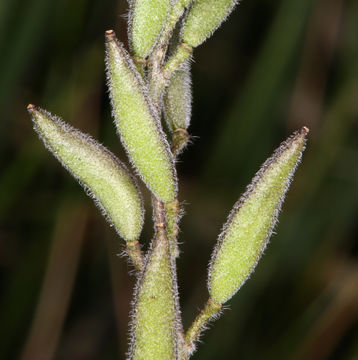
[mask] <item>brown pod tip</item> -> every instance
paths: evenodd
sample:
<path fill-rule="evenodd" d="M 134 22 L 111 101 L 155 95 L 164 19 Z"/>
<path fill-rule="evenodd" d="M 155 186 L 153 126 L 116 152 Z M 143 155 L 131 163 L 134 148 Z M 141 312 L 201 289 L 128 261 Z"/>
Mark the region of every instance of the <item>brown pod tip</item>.
<path fill-rule="evenodd" d="M 300 131 L 301 134 L 308 134 L 309 132 L 309 128 L 305 126 L 304 125 Z"/>
<path fill-rule="evenodd" d="M 108 30 L 105 32 L 105 36 L 108 38 L 114 37 L 115 35 L 115 34 L 114 30 Z"/>
<path fill-rule="evenodd" d="M 36 109 L 35 105 L 31 104 L 30 104 L 27 106 L 27 110 L 30 112 L 34 111 Z"/>

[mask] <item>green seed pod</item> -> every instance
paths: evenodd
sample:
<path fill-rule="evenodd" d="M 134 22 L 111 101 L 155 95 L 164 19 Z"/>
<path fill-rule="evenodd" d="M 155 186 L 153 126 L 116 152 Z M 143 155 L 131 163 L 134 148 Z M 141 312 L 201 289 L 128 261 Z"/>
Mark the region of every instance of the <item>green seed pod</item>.
<path fill-rule="evenodd" d="M 177 129 L 186 129 L 189 127 L 191 116 L 191 100 L 192 102 L 191 85 L 190 62 L 189 60 L 183 64 L 179 70 L 177 70 L 171 78 L 164 97 L 164 112 L 166 121 L 170 130 L 173 132 Z"/>
<path fill-rule="evenodd" d="M 179 339 L 177 338 L 178 334 L 177 307 L 176 301 L 177 297 L 175 279 L 171 260 L 169 243 L 164 234 L 164 230 L 160 230 L 157 234 L 152 250 L 149 253 L 147 262 L 142 277 L 139 281 L 136 291 L 135 309 L 133 315 L 133 321 L 131 325 L 131 340 L 130 359 L 137 360 L 144 360 L 153 359 L 168 360 L 177 359 Z"/>
<path fill-rule="evenodd" d="M 166 20 L 171 6 L 171 0 L 133 0 L 130 5 L 129 22 L 130 23 L 129 30 L 129 37 L 132 49 L 135 55 L 144 58 L 148 56 L 156 42 Z"/>
<path fill-rule="evenodd" d="M 143 223 L 143 208 L 141 196 L 135 180 L 129 173 L 125 166 L 109 151 L 90 137 L 77 130 L 51 114 L 30 104 L 28 110 L 32 117 L 34 128 L 46 146 L 61 163 L 79 182 L 93 199 L 106 217 L 115 227 L 120 236 L 127 241 L 134 241 L 139 238 Z"/>
<path fill-rule="evenodd" d="M 234 206 L 219 238 L 217 246 L 213 254 L 209 269 L 209 278 L 208 283 L 210 295 L 215 303 L 223 304 L 235 294 L 251 274 L 259 260 L 268 242 L 269 238 L 276 223 L 278 214 L 297 165 L 300 161 L 305 144 L 305 140 L 308 130 L 305 126 L 300 132 L 296 132 L 284 142 L 280 146 L 269 159 L 265 162 L 248 187 L 246 192 Z"/>
<path fill-rule="evenodd" d="M 107 57 L 106 61 L 107 67 L 107 72 L 114 117 L 118 132 L 132 162 L 141 177 L 151 191 L 163 202 L 169 202 L 175 199 L 177 183 L 173 157 L 170 151 L 169 145 L 161 128 L 159 117 L 149 98 L 147 89 L 144 84 L 133 63 L 122 46 L 116 39 L 113 31 L 107 31 L 106 35 Z"/>
<path fill-rule="evenodd" d="M 237 0 L 194 0 L 193 4 L 189 11 L 183 30 L 183 41 L 193 47 L 196 47 L 203 43 L 226 19 L 233 9 L 237 2 Z"/>

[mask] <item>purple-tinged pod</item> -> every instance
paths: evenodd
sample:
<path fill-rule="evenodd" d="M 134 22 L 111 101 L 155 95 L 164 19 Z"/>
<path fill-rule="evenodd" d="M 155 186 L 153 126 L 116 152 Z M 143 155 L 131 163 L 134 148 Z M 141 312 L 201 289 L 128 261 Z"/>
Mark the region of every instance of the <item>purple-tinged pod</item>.
<path fill-rule="evenodd" d="M 128 54 L 123 47 L 117 40 L 113 31 L 106 31 L 106 43 L 107 53 L 106 60 L 108 81 L 115 122 L 119 135 L 131 161 L 138 173 L 151 191 L 163 202 L 170 202 L 176 197 L 177 181 L 173 157 L 161 126 L 159 117 L 150 99 L 147 89 Z"/>
<path fill-rule="evenodd" d="M 285 141 L 263 165 L 256 175 L 244 194 L 234 206 L 220 235 L 210 263 L 208 285 L 211 298 L 216 304 L 222 304 L 229 300 L 239 289 L 248 278 L 256 266 L 267 244 L 277 220 L 278 214 L 296 168 L 301 159 L 305 144 L 308 129 L 304 126 L 300 131 L 295 133 Z"/>
<path fill-rule="evenodd" d="M 104 215 L 114 226 L 121 237 L 128 241 L 137 241 L 140 235 L 143 223 L 143 209 L 142 198 L 135 180 L 129 173 L 125 166 L 108 150 L 89 136 L 83 133 L 42 109 L 30 104 L 27 108 L 32 118 L 34 128 L 46 146 L 60 162 L 79 182 L 93 199 Z"/>

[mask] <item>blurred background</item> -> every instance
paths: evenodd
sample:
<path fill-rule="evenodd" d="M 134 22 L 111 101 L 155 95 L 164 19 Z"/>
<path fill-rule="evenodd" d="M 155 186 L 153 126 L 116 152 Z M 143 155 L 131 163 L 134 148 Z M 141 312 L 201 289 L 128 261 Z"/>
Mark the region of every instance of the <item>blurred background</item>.
<path fill-rule="evenodd" d="M 304 125 L 311 128 L 307 149 L 286 200 L 275 234 L 254 274 L 228 305 L 222 317 L 204 334 L 193 359 L 358 359 L 358 16 L 358 0 L 244 0 L 214 36 L 194 52 L 193 67 L 193 114 L 190 132 L 194 137 L 192 144 L 181 157 L 178 167 L 181 184 L 179 197 L 186 207 L 180 237 L 182 254 L 178 262 L 178 273 L 184 324 L 187 328 L 207 299 L 206 280 L 208 262 L 218 234 L 231 208 L 262 163 L 287 136 Z M 80 187 L 43 147 L 33 130 L 25 107 L 30 102 L 45 108 L 98 139 L 125 161 L 125 157 L 112 123 L 104 73 L 104 31 L 113 27 L 121 40 L 126 43 L 126 1 L 107 0 L 1 0 L 0 5 L 0 147 L 0 359 L 45 360 L 124 359 L 127 346 L 127 328 L 134 277 L 124 259 L 117 255 L 123 250 L 121 242 Z M 147 211 L 142 243 L 146 248 L 153 233 L 148 195 L 146 195 Z"/>

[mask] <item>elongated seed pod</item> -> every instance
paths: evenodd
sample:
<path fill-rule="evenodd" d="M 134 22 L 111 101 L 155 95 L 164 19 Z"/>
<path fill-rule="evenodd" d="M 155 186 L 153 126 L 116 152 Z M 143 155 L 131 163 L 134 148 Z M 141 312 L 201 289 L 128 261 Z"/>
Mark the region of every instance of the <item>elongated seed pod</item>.
<path fill-rule="evenodd" d="M 177 70 L 170 80 L 169 84 L 166 90 L 164 98 L 164 112 L 166 121 L 170 130 L 173 132 L 178 129 L 186 129 L 189 127 L 191 116 L 191 105 L 192 99 L 191 88 L 191 84 L 190 61 L 188 60 L 183 64 L 179 70 Z"/>
<path fill-rule="evenodd" d="M 149 189 L 163 202 L 169 202 L 175 198 L 177 186 L 176 173 L 173 158 L 170 152 L 169 145 L 161 128 L 160 120 L 150 100 L 145 86 L 133 63 L 122 46 L 116 39 L 113 31 L 106 31 L 106 38 L 107 56 L 106 60 L 108 80 L 115 122 L 119 134 L 123 144 L 127 151 L 130 159 Z"/>
<path fill-rule="evenodd" d="M 115 227 L 120 236 L 129 241 L 134 241 L 139 238 L 143 223 L 143 211 L 142 199 L 134 178 L 129 173 L 125 166 L 109 151 L 90 137 L 86 135 L 44 110 L 29 104 L 28 110 L 32 117 L 34 128 L 46 146 L 61 163 L 79 182 L 90 196 L 94 199 L 96 204 L 107 218 Z"/>
<path fill-rule="evenodd" d="M 297 165 L 300 161 L 305 144 L 305 140 L 308 130 L 305 126 L 300 132 L 296 132 L 284 142 L 280 146 L 269 159 L 265 162 L 248 187 L 246 192 L 234 206 L 219 238 L 217 246 L 213 254 L 209 269 L 209 277 L 208 284 L 211 297 L 215 303 L 223 304 L 233 296 L 247 279 L 255 267 L 265 248 L 277 219 L 278 214 Z"/>
<path fill-rule="evenodd" d="M 178 358 L 178 344 L 180 340 L 178 339 L 176 305 L 176 287 L 171 260 L 169 243 L 164 234 L 164 230 L 161 229 L 154 240 L 153 248 L 149 253 L 149 258 L 145 267 L 142 279 L 140 279 L 136 291 L 135 307 L 131 332 L 132 337 L 131 342 L 130 359 L 137 360 L 146 360 L 151 359 L 170 360 Z"/>
<path fill-rule="evenodd" d="M 183 41 L 193 47 L 196 47 L 203 43 L 221 24 L 226 19 L 233 9 L 237 2 L 237 0 L 194 0 L 193 4 L 189 11 L 183 30 Z"/>
<path fill-rule="evenodd" d="M 168 13 L 171 6 L 171 0 L 133 0 L 130 5 L 129 22 L 129 37 L 132 49 L 135 55 L 144 58 L 148 56 L 156 42 L 159 35 L 168 16 Z"/>

